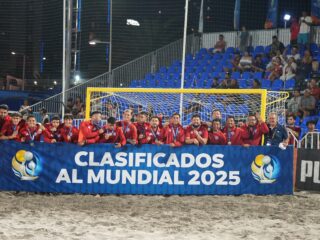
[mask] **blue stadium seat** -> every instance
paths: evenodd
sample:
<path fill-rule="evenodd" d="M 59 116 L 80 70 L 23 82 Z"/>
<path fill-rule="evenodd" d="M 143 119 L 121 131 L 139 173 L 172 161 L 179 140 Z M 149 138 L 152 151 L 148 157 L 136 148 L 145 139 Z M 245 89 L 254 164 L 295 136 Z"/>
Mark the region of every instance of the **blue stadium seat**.
<path fill-rule="evenodd" d="M 271 50 L 271 46 L 269 45 L 265 47 L 265 51 L 264 52 L 265 54 L 269 54 Z"/>
<path fill-rule="evenodd" d="M 261 82 L 261 88 L 266 89 L 271 89 L 271 81 L 267 79 L 262 79 Z"/>
<path fill-rule="evenodd" d="M 254 55 L 260 54 L 264 54 L 265 50 L 264 46 L 258 45 L 260 46 L 256 46 L 254 50 Z"/>
<path fill-rule="evenodd" d="M 284 84 L 284 89 L 287 90 L 291 90 L 295 89 L 295 79 L 291 79 L 287 80 Z"/>
<path fill-rule="evenodd" d="M 251 78 L 251 72 L 243 72 L 242 77 L 243 79 L 247 79 Z"/>
<path fill-rule="evenodd" d="M 256 79 L 261 80 L 263 75 L 263 73 L 261 72 L 255 72 L 253 75 L 253 79 Z"/>
<path fill-rule="evenodd" d="M 279 79 L 277 79 L 273 81 L 271 88 L 271 90 L 276 91 L 281 91 L 279 90 L 283 89 L 283 81 Z"/>
<path fill-rule="evenodd" d="M 231 78 L 236 79 L 242 78 L 241 77 L 241 76 L 240 72 L 232 72 Z"/>
<path fill-rule="evenodd" d="M 239 88 L 243 89 L 247 88 L 247 81 L 244 79 L 238 79 L 238 82 Z"/>

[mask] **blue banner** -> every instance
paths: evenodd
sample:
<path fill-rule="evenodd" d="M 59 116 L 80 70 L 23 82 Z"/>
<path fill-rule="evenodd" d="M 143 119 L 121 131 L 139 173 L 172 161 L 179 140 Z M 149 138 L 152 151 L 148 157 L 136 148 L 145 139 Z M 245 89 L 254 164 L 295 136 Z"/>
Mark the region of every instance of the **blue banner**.
<path fill-rule="evenodd" d="M 166 145 L 162 146 L 147 145 L 135 146 L 126 146 L 116 150 L 113 145 L 105 144 L 92 145 L 81 147 L 76 145 L 61 143 L 52 144 L 40 143 L 33 145 L 17 143 L 12 141 L 2 141 L 0 145 L 1 150 L 0 161 L 0 190 L 7 190 L 41 192 L 86 193 L 123 194 L 221 194 L 293 194 L 293 151 L 292 146 L 283 151 L 277 147 L 260 147 L 222 146 L 184 146 L 180 148 L 172 148 Z"/>
<path fill-rule="evenodd" d="M 320 24 L 320 0 L 311 0 L 311 16 L 314 24 Z"/>
<path fill-rule="evenodd" d="M 267 20 L 266 18 L 265 27 L 267 29 L 275 28 L 277 27 L 277 23 L 278 5 L 278 0 L 269 0 L 268 5 Z"/>
<path fill-rule="evenodd" d="M 234 30 L 239 30 L 240 28 L 240 0 L 235 0 L 234 18 Z"/>

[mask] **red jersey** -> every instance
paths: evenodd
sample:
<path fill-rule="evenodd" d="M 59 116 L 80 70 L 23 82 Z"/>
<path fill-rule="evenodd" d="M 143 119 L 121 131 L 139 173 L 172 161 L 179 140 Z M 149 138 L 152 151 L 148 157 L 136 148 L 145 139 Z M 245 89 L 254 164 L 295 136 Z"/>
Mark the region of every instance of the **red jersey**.
<path fill-rule="evenodd" d="M 227 140 L 225 134 L 221 131 L 219 130 L 215 132 L 211 131 L 209 132 L 209 136 L 208 143 L 214 145 L 225 145 L 227 144 Z"/>
<path fill-rule="evenodd" d="M 63 125 L 59 130 L 62 142 L 71 143 L 77 143 L 78 141 L 79 131 L 76 127 L 72 126 L 71 127 L 67 127 Z"/>
<path fill-rule="evenodd" d="M 150 131 L 150 123 L 144 122 L 146 123 L 141 124 L 141 123 L 136 122 L 132 124 L 136 125 L 135 126 L 137 130 L 138 142 L 140 144 L 147 144 L 148 142 L 148 138 L 147 140 L 148 134 Z M 141 135 L 143 135 L 143 138 L 139 139 L 140 134 Z"/>
<path fill-rule="evenodd" d="M 243 143 L 243 138 L 247 137 L 246 136 L 246 134 L 244 130 L 238 127 L 234 127 L 231 129 L 230 129 L 227 127 L 225 127 L 223 131 L 224 135 L 225 134 L 227 141 L 227 145 L 230 141 L 231 143 L 231 145 L 242 145 Z"/>
<path fill-rule="evenodd" d="M 291 40 L 296 40 L 298 38 L 299 30 L 300 32 L 300 27 L 298 23 L 298 21 L 297 23 L 296 21 L 292 23 L 290 29 L 291 34 L 290 39 Z"/>
<path fill-rule="evenodd" d="M 7 121 L 11 121 L 11 117 L 8 115 L 3 118 L 0 118 L 0 131 L 1 131 L 3 126 Z"/>
<path fill-rule="evenodd" d="M 0 134 L 0 136 L 12 136 L 15 131 L 19 132 L 19 131 L 25 124 L 25 120 L 22 119 L 18 124 L 17 126 L 13 125 L 12 121 L 6 121 L 2 127 Z M 14 140 L 19 141 L 19 137 L 18 134 Z"/>
<path fill-rule="evenodd" d="M 297 139 L 299 140 L 300 132 L 301 132 L 301 128 L 298 126 L 288 126 L 286 127 L 298 133 L 298 135 Z M 289 136 L 289 143 L 287 144 L 292 145 L 294 144 L 294 139 L 292 135 L 290 133 Z"/>
<path fill-rule="evenodd" d="M 98 143 L 100 138 L 100 136 L 99 131 L 100 127 L 92 123 L 90 119 L 89 121 L 83 121 L 80 125 L 79 131 L 79 135 L 78 142 L 82 142 L 84 139 L 86 144 L 91 144 Z"/>
<path fill-rule="evenodd" d="M 203 138 L 208 139 L 208 131 L 206 126 L 204 125 L 199 125 L 201 126 L 197 129 L 194 129 L 193 126 L 190 125 L 186 127 L 185 132 L 185 138 L 195 139 L 197 138 L 195 132 L 196 131 L 198 131 L 199 135 Z"/>
<path fill-rule="evenodd" d="M 156 144 L 156 141 L 161 141 L 161 142 L 163 141 L 163 137 L 164 133 L 163 128 L 159 126 L 159 127 L 156 128 L 158 129 L 154 129 L 150 127 L 149 131 L 147 133 L 147 138 L 148 142 L 146 143 L 151 144 Z"/>
<path fill-rule="evenodd" d="M 52 143 L 52 139 L 53 141 L 55 138 L 56 142 L 57 142 L 61 141 L 61 137 L 59 129 L 60 125 L 55 131 L 51 130 L 53 127 L 51 123 L 47 123 L 46 125 L 45 123 L 45 129 L 43 130 L 44 142 L 48 143 Z"/>
<path fill-rule="evenodd" d="M 131 140 L 135 140 L 138 144 L 138 140 L 137 129 L 133 123 L 124 121 L 118 121 L 116 124 L 116 126 L 122 128 L 122 130 L 127 141 L 129 139 Z"/>
<path fill-rule="evenodd" d="M 116 127 L 112 130 L 107 128 L 105 128 L 105 132 L 102 137 L 101 137 L 99 142 L 102 143 L 120 143 L 122 147 L 123 146 L 126 144 L 126 139 L 122 130 L 120 127 Z M 108 139 L 105 139 L 105 135 L 104 134 L 110 135 Z"/>
<path fill-rule="evenodd" d="M 176 147 L 181 146 L 184 144 L 185 140 L 185 132 L 183 128 L 180 124 L 176 127 L 175 127 L 171 124 L 170 124 L 164 128 L 163 139 L 164 137 L 164 142 L 165 144 L 169 144 L 174 143 L 174 144 Z"/>
<path fill-rule="evenodd" d="M 37 124 L 36 127 L 32 128 L 30 128 L 26 125 L 19 130 L 19 141 L 24 142 L 30 142 L 34 141 L 39 142 L 41 140 L 42 132 L 42 130 L 39 134 L 40 127 L 41 126 Z"/>
<path fill-rule="evenodd" d="M 242 127 L 242 128 L 245 132 L 246 133 L 243 139 L 243 143 L 246 144 L 252 145 L 253 146 L 257 146 L 261 145 L 261 141 L 263 134 L 267 134 L 269 131 L 269 129 L 266 123 L 264 122 L 260 123 L 259 123 L 252 127 L 250 127 L 245 124 Z"/>

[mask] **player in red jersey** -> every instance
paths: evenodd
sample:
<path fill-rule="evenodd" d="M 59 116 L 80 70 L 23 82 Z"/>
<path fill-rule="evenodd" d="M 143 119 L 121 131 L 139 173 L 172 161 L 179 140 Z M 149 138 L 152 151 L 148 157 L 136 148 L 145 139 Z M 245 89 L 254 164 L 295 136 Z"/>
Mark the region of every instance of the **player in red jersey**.
<path fill-rule="evenodd" d="M 287 115 L 287 131 L 291 133 L 290 135 L 289 133 L 289 145 L 293 145 L 294 143 L 294 139 L 292 135 L 294 135 L 296 139 L 299 139 L 300 134 L 301 130 L 301 128 L 300 127 L 295 125 L 295 117 L 293 115 L 289 115 L 288 117 Z"/>
<path fill-rule="evenodd" d="M 73 115 L 71 114 L 65 114 L 64 117 L 64 122 L 60 128 L 59 131 L 60 131 L 61 139 L 62 142 L 71 143 L 76 143 L 78 142 L 79 130 L 74 126 L 73 125 Z"/>
<path fill-rule="evenodd" d="M 9 107 L 7 105 L 3 104 L 1 105 L 0 106 L 0 132 L 2 128 L 6 121 L 10 121 L 11 118 L 10 117 L 8 114 Z"/>
<path fill-rule="evenodd" d="M 109 117 L 107 121 L 107 123 L 104 127 L 105 132 L 104 132 L 103 136 L 100 140 L 101 143 L 113 143 L 117 149 L 125 145 L 126 143 L 126 139 L 122 130 L 122 128 L 116 126 L 116 119 L 113 117 Z"/>
<path fill-rule="evenodd" d="M 148 135 L 147 138 L 149 144 L 163 145 L 163 129 L 160 125 L 161 122 L 158 116 L 153 116 L 150 121 L 150 125 L 151 125 L 148 133 L 146 134 Z"/>
<path fill-rule="evenodd" d="M 201 120 L 200 115 L 196 114 L 194 114 L 191 119 L 191 125 L 187 126 L 185 130 L 185 143 L 187 144 L 202 145 L 206 145 L 208 140 L 208 131 L 206 126 L 202 124 L 201 125 Z"/>
<path fill-rule="evenodd" d="M 214 145 L 225 145 L 227 144 L 227 140 L 225 135 L 221 130 L 221 120 L 219 119 L 214 119 L 212 122 L 212 129 L 209 133 L 209 138 L 208 143 Z"/>
<path fill-rule="evenodd" d="M 229 116 L 227 119 L 226 125 L 223 131 L 226 137 L 228 146 L 229 145 L 243 145 L 243 138 L 247 136 L 246 135 L 245 131 L 241 128 L 237 127 L 235 124 L 235 120 L 233 116 Z"/>
<path fill-rule="evenodd" d="M 164 128 L 163 139 L 164 137 L 164 142 L 165 144 L 169 144 L 172 147 L 178 147 L 183 145 L 185 141 L 185 134 L 184 129 L 180 123 L 180 114 L 176 113 L 175 113 L 171 116 L 170 123 L 170 124 Z"/>
<path fill-rule="evenodd" d="M 80 124 L 78 142 L 79 145 L 82 146 L 86 144 L 91 144 L 98 143 L 100 139 L 100 135 L 104 134 L 104 130 L 101 125 L 101 112 L 99 111 L 95 111 L 91 113 L 91 119 L 86 121 L 84 121 Z"/>
<path fill-rule="evenodd" d="M 241 128 L 245 131 L 246 134 L 243 138 L 243 146 L 247 147 L 250 146 L 257 146 L 261 145 L 261 142 L 263 134 L 267 134 L 269 131 L 267 124 L 264 122 L 259 114 L 250 114 L 247 120 L 247 124 L 243 124 Z"/>
<path fill-rule="evenodd" d="M 17 141 L 29 143 L 33 144 L 33 142 L 38 142 L 41 140 L 42 132 L 44 128 L 44 127 L 39 124 L 38 125 L 36 119 L 33 115 L 29 115 L 27 118 L 27 120 L 25 126 L 20 129 L 19 132 L 19 140 Z"/>
<path fill-rule="evenodd" d="M 141 144 L 147 144 L 148 142 L 148 132 L 150 132 L 150 123 L 147 122 L 147 118 L 148 114 L 145 112 L 141 112 L 138 114 L 137 121 L 137 122 L 133 124 L 135 125 L 137 129 L 138 139 L 138 143 Z"/>
<path fill-rule="evenodd" d="M 60 117 L 58 116 L 53 116 L 50 123 L 45 124 L 45 128 L 43 132 L 44 140 L 44 142 L 49 143 L 53 143 L 60 142 L 61 140 L 60 129 Z"/>
<path fill-rule="evenodd" d="M 22 128 L 25 124 L 25 120 L 22 119 L 22 115 L 18 112 L 16 112 L 11 115 L 11 120 L 5 122 L 5 123 L 2 127 L 0 134 L 0 140 L 14 140 L 18 141 L 19 140 L 18 133 L 21 127 Z"/>
<path fill-rule="evenodd" d="M 123 116 L 123 120 L 116 123 L 117 126 L 122 128 L 122 130 L 126 138 L 127 143 L 134 145 L 138 143 L 138 136 L 137 129 L 133 123 L 131 122 L 132 116 L 132 111 L 128 109 L 124 111 Z"/>

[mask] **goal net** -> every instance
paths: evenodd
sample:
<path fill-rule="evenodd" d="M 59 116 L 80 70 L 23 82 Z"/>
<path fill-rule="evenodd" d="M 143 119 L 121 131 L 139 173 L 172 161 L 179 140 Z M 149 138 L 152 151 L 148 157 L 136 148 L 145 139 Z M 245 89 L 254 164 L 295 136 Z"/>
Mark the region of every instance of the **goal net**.
<path fill-rule="evenodd" d="M 86 118 L 89 118 L 91 111 L 101 111 L 104 119 L 112 116 L 119 120 L 122 118 L 122 112 L 127 109 L 132 109 L 135 114 L 145 110 L 150 116 L 162 114 L 164 121 L 168 121 L 171 115 L 176 112 L 181 114 L 181 121 L 184 126 L 190 124 L 192 115 L 196 113 L 201 116 L 202 121 L 212 121 L 212 114 L 214 110 L 220 110 L 222 117 L 222 122 L 224 122 L 228 116 L 234 116 L 237 121 L 245 121 L 247 117 L 250 113 L 259 113 L 264 120 L 270 111 L 277 113 L 280 124 L 284 124 L 285 120 L 285 102 L 288 96 L 288 92 L 268 92 L 263 89 L 170 89 L 166 89 L 118 88 L 88 88 L 86 102 Z"/>

